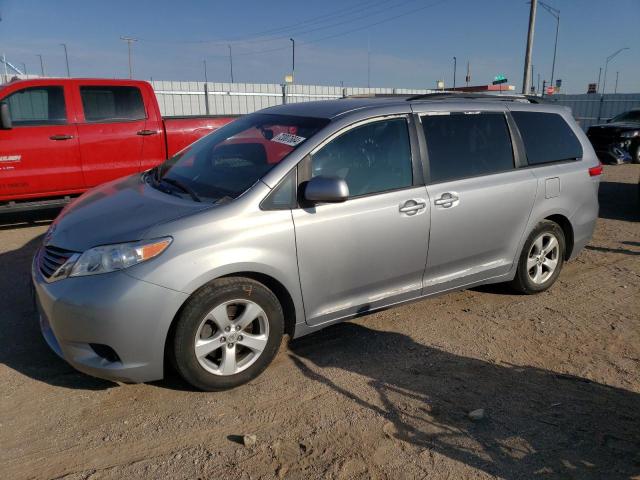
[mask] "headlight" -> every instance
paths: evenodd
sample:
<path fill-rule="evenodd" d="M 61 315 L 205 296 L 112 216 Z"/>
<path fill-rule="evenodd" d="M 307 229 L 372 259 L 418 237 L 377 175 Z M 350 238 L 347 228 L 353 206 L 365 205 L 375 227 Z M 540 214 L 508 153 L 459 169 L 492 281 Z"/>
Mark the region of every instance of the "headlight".
<path fill-rule="evenodd" d="M 170 237 L 148 241 L 118 244 L 95 247 L 88 250 L 81 254 L 71 270 L 70 277 L 100 274 L 124 269 L 158 256 L 168 247 L 172 240 Z"/>
<path fill-rule="evenodd" d="M 629 131 L 623 132 L 621 133 L 621 137 L 626 138 L 632 138 L 640 136 L 640 130 L 635 130 L 637 131 Z"/>

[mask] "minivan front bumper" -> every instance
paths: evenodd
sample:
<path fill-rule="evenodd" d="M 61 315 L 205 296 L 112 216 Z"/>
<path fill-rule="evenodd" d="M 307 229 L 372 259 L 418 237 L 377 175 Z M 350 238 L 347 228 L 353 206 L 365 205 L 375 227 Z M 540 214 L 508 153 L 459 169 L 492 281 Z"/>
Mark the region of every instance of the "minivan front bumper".
<path fill-rule="evenodd" d="M 165 341 L 172 321 L 180 307 L 187 298 L 186 294 L 133 278 L 124 272 L 116 272 L 98 275 L 64 279 L 48 284 L 37 267 L 37 254 L 32 265 L 32 277 L 42 334 L 52 350 L 79 371 L 105 379 L 124 382 L 145 382 L 161 379 L 163 375 Z"/>

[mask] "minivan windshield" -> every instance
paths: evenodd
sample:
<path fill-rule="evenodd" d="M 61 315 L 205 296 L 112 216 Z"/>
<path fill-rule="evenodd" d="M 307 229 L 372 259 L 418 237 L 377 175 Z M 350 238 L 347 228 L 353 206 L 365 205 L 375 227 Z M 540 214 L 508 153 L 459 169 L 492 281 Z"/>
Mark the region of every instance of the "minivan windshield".
<path fill-rule="evenodd" d="M 196 201 L 220 203 L 234 199 L 239 196 L 287 156 L 328 123 L 328 119 L 256 113 L 241 117 L 191 145 L 151 171 L 147 178 L 154 187 L 168 193 L 190 198 Z"/>

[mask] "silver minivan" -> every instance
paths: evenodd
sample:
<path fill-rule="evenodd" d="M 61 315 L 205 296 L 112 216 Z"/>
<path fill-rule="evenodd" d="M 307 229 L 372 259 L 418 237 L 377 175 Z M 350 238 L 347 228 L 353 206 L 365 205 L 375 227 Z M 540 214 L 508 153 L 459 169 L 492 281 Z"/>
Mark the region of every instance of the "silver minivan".
<path fill-rule="evenodd" d="M 559 276 L 564 261 L 574 258 L 591 238 L 598 212 L 597 192 L 602 169 L 587 138 L 566 108 L 533 103 L 523 98 L 444 94 L 414 97 L 356 98 L 276 106 L 242 117 L 197 142 L 154 169 L 102 185 L 86 193 L 64 209 L 52 225 L 34 259 L 32 272 L 43 335 L 52 349 L 78 370 L 103 378 L 127 382 L 160 380 L 171 363 L 186 381 L 202 390 L 221 390 L 242 384 L 258 376 L 274 358 L 284 334 L 298 338 L 334 323 L 407 302 L 481 284 L 508 282 L 520 293 L 531 294 L 547 290 Z"/>

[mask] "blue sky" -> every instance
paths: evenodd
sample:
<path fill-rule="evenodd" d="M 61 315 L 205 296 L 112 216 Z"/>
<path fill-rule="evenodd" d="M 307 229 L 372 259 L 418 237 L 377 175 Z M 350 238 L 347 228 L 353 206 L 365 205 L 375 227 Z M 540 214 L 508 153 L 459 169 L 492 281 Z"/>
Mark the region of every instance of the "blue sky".
<path fill-rule="evenodd" d="M 209 81 L 229 81 L 228 43 L 232 44 L 235 81 L 254 83 L 280 83 L 291 68 L 290 36 L 296 39 L 296 82 L 305 84 L 367 86 L 367 48 L 370 44 L 371 86 L 431 88 L 439 78 L 452 84 L 453 56 L 458 58 L 457 83 L 463 83 L 467 60 L 471 63 L 472 84 L 487 84 L 497 74 L 504 74 L 513 85 L 521 86 L 529 7 L 524 0 L 391 0 L 258 1 L 250 0 L 233 1 L 98 0 L 0 0 L 0 52 L 15 64 L 25 62 L 29 72 L 40 72 L 38 54 L 42 54 L 48 75 L 65 75 L 64 57 L 61 42 L 67 43 L 72 76 L 127 77 L 127 46 L 119 37 L 127 35 L 141 39 L 133 46 L 134 77 L 143 79 L 174 80 L 204 80 L 203 59 L 207 60 Z M 640 0 L 544 0 L 562 12 L 555 77 L 563 79 L 563 90 L 568 93 L 585 93 L 588 83 L 597 81 L 598 71 L 609 54 L 622 47 L 632 47 L 610 62 L 606 91 L 613 91 L 616 71 L 620 72 L 618 92 L 640 92 Z M 534 78 L 550 79 L 556 19 L 539 7 L 533 48 Z"/>

